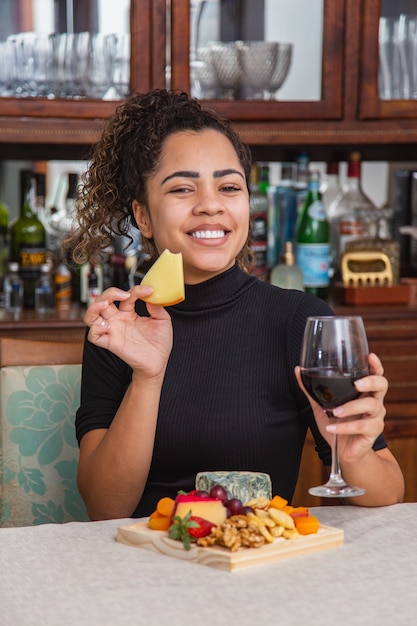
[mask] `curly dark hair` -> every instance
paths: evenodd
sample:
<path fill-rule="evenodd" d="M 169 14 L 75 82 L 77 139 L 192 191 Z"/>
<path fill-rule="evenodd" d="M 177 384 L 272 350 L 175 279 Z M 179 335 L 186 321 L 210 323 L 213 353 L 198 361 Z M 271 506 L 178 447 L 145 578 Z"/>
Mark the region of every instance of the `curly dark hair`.
<path fill-rule="evenodd" d="M 88 168 L 82 177 L 77 199 L 76 218 L 77 226 L 63 245 L 76 263 L 100 260 L 116 235 L 127 235 L 131 224 L 136 225 L 132 210 L 132 203 L 134 199 L 148 207 L 146 180 L 156 171 L 164 144 L 168 136 L 184 130 L 200 131 L 213 128 L 229 139 L 245 172 L 247 186 L 249 191 L 251 155 L 248 147 L 240 139 L 229 123 L 212 110 L 202 107 L 198 100 L 189 97 L 185 92 L 173 90 L 155 90 L 148 93 L 133 95 L 117 108 L 115 113 L 106 125 L 98 142 L 93 146 Z M 237 259 L 241 267 L 251 270 L 253 266 L 253 258 L 247 241 Z M 142 237 L 143 251 L 156 258 L 157 253 L 153 240 Z"/>

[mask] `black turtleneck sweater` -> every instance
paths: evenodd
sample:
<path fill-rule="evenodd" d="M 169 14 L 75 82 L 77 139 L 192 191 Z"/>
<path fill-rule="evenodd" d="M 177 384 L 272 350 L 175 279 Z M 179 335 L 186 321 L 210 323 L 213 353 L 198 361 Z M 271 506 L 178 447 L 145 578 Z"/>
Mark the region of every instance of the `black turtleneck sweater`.
<path fill-rule="evenodd" d="M 307 400 L 299 388 L 294 375 L 294 368 L 299 362 L 301 343 L 307 315 L 332 315 L 331 309 L 322 300 L 299 291 L 280 289 L 248 275 L 235 266 L 222 274 L 199 285 L 185 285 L 185 301 L 168 309 L 173 325 L 174 341 L 162 389 L 152 462 L 145 491 L 132 516 L 147 516 L 153 511 L 159 498 L 165 496 L 175 497 L 179 490 L 189 491 L 194 488 L 195 475 L 200 471 L 239 470 L 267 472 L 271 477 L 273 492 L 291 501 L 296 484 L 303 445 L 308 427 L 312 430 L 320 457 L 325 465 L 330 465 L 330 448 L 319 433 Z M 81 401 L 76 418 L 76 431 L 78 440 L 91 429 L 109 427 L 131 379 L 131 369 L 115 355 L 86 341 L 84 350 Z M 142 316 L 147 314 L 144 302 L 137 302 L 137 310 Z M 381 436 L 373 447 L 377 449 L 386 445 Z"/>

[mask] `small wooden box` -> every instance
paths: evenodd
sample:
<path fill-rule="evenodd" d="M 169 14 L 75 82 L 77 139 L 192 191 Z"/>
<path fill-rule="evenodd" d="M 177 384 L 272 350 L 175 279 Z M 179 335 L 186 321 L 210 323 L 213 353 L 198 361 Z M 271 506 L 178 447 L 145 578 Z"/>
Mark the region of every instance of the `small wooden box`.
<path fill-rule="evenodd" d="M 409 284 L 401 283 L 399 285 L 387 286 L 359 286 L 355 287 L 351 286 L 344 286 L 343 283 L 337 283 L 335 290 L 335 296 L 341 302 L 348 305 L 387 304 L 407 304 L 410 299 L 410 288 Z"/>

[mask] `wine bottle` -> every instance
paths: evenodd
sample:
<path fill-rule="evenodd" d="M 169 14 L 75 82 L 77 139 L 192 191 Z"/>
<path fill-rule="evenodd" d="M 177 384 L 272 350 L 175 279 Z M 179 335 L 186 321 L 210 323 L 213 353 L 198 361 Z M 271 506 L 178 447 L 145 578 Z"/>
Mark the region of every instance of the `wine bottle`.
<path fill-rule="evenodd" d="M 4 293 L 3 282 L 6 271 L 6 269 L 9 253 L 9 212 L 7 206 L 0 201 L 0 306 L 4 306 Z"/>
<path fill-rule="evenodd" d="M 328 296 L 329 285 L 330 241 L 330 230 L 320 192 L 320 178 L 318 172 L 313 171 L 310 174 L 306 199 L 297 220 L 295 235 L 296 245 L 296 263 L 303 272 L 305 291 L 312 293 L 324 299 Z"/>
<path fill-rule="evenodd" d="M 24 286 L 24 308 L 35 308 L 35 287 L 40 274 L 40 268 L 46 259 L 46 239 L 45 228 L 36 215 L 36 179 L 32 171 L 22 170 L 20 174 L 21 203 L 19 216 L 10 228 L 10 260 L 19 263 L 20 271 Z"/>
<path fill-rule="evenodd" d="M 96 301 L 101 292 L 99 288 L 98 276 L 96 270 L 94 263 L 90 263 L 90 269 L 88 279 L 88 297 L 87 304 L 89 305 Z"/>

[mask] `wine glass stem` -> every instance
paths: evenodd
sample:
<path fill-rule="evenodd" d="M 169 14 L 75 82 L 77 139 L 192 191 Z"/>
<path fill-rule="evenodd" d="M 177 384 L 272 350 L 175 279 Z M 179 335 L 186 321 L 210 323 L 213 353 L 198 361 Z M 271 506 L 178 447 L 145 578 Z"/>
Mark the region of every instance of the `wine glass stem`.
<path fill-rule="evenodd" d="M 337 434 L 334 434 L 332 446 L 332 451 L 331 470 L 329 479 L 328 484 L 340 486 L 347 486 L 342 476 L 340 466 L 339 460 L 338 445 L 338 438 Z M 332 413 L 329 410 L 328 415 L 329 419 L 332 417 Z"/>

